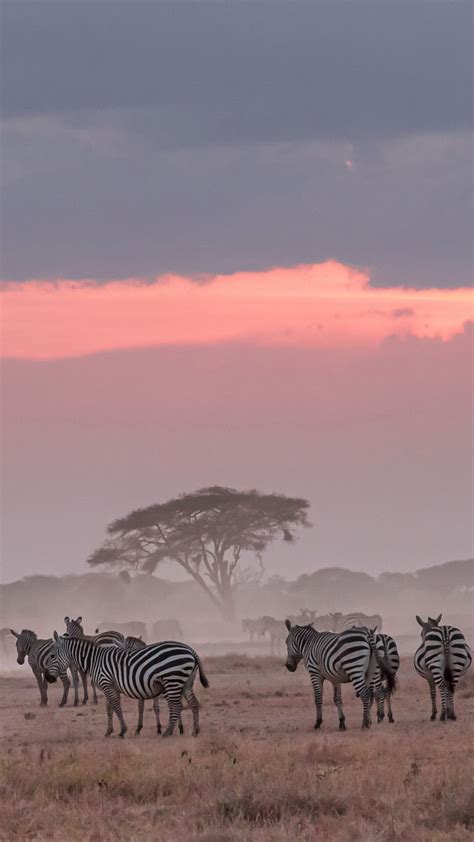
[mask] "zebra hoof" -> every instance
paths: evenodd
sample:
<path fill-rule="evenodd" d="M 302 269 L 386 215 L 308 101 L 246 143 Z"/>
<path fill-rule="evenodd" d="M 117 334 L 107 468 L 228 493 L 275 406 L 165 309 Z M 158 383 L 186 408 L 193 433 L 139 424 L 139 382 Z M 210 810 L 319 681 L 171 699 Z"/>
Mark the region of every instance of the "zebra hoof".
<path fill-rule="evenodd" d="M 319 730 L 322 724 L 322 720 L 319 720 L 315 723 L 314 728 L 315 730 Z"/>
<path fill-rule="evenodd" d="M 140 735 L 141 731 L 141 729 L 137 728 L 135 731 L 135 735 L 138 736 Z"/>
<path fill-rule="evenodd" d="M 88 701 L 87 699 L 83 699 L 82 703 L 80 704 L 83 706 L 87 705 Z"/>
<path fill-rule="evenodd" d="M 66 701 L 62 701 L 59 703 L 59 707 L 61 708 L 66 706 Z"/>
<path fill-rule="evenodd" d="M 440 716 L 440 721 L 445 722 L 446 720 L 446 713 L 443 711 Z"/>
<path fill-rule="evenodd" d="M 391 718 L 390 716 L 388 720 L 390 724 L 393 724 L 395 721 L 393 715 Z"/>
<path fill-rule="evenodd" d="M 113 732 L 111 731 L 106 731 L 105 733 L 105 737 L 109 737 L 111 736 Z"/>
<path fill-rule="evenodd" d="M 449 713 L 448 714 L 448 718 L 453 721 L 456 721 L 457 719 L 457 717 L 455 713 L 453 712 Z"/>
<path fill-rule="evenodd" d="M 346 730 L 346 726 L 344 721 L 340 721 L 339 725 L 339 729 L 340 731 L 344 731 Z"/>
<path fill-rule="evenodd" d="M 435 721 L 437 717 L 437 714 L 435 713 L 433 713 L 430 718 L 431 721 Z"/>

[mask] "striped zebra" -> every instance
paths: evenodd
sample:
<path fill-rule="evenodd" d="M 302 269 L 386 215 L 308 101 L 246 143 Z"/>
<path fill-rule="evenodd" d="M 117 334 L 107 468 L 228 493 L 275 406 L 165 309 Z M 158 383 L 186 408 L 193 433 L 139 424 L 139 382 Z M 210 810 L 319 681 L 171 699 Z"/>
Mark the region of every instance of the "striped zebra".
<path fill-rule="evenodd" d="M 270 616 L 263 616 L 261 619 L 264 632 L 269 634 L 270 640 L 270 651 L 272 655 L 275 654 L 275 650 L 279 655 L 281 647 L 286 638 L 285 621 L 276 619 Z"/>
<path fill-rule="evenodd" d="M 348 629 L 358 627 L 377 628 L 379 633 L 382 631 L 382 617 L 379 615 L 366 615 L 360 612 L 356 612 L 348 614 L 344 614 L 337 612 L 331 615 L 333 619 L 334 627 L 334 631 L 339 633 Z"/>
<path fill-rule="evenodd" d="M 26 657 L 38 684 L 40 695 L 40 707 L 47 706 L 48 701 L 47 692 L 46 668 L 54 648 L 54 639 L 38 639 L 36 633 L 28 629 L 23 629 L 20 634 L 10 628 L 11 634 L 16 638 L 17 658 L 17 664 L 23 665 Z M 70 682 L 67 672 L 68 666 L 73 676 L 74 694 L 74 707 L 79 704 L 77 670 L 64 661 L 59 676 L 63 684 L 63 695 L 60 703 L 60 707 L 66 706 L 70 686 Z"/>
<path fill-rule="evenodd" d="M 362 701 L 363 707 L 362 728 L 370 728 L 371 684 L 378 665 L 392 692 L 395 688 L 395 677 L 385 656 L 381 656 L 377 648 L 373 634 L 364 628 L 351 629 L 339 634 L 328 632 L 318 632 L 310 626 L 292 626 L 290 621 L 286 620 L 285 624 L 289 633 L 286 640 L 287 650 L 286 668 L 290 671 L 295 671 L 301 659 L 309 673 L 314 693 L 317 715 L 315 729 L 319 729 L 322 723 L 323 684 L 326 679 L 332 682 L 334 689 L 333 698 L 338 711 L 340 730 L 346 730 L 345 719 L 342 705 L 341 684 L 351 682 Z"/>
<path fill-rule="evenodd" d="M 264 620 L 263 618 L 251 619 L 245 618 L 247 619 L 242 619 L 242 629 L 244 633 L 248 633 L 251 641 L 252 643 L 255 637 L 264 637 L 266 630 Z"/>
<path fill-rule="evenodd" d="M 147 700 L 164 693 L 170 709 L 169 724 L 162 736 L 166 737 L 172 734 L 181 714 L 183 694 L 188 702 L 193 714 L 193 736 L 199 733 L 199 705 L 192 691 L 192 683 L 198 670 L 202 687 L 209 687 L 208 681 L 197 653 L 188 645 L 176 642 L 167 642 L 152 644 L 134 652 L 126 652 L 123 647 L 99 646 L 85 638 L 59 637 L 55 630 L 53 653 L 48 663 L 46 678 L 49 682 L 55 681 L 70 661 L 78 668 L 90 672 L 91 678 L 105 695 L 107 711 L 107 737 L 113 732 L 113 712 L 120 721 L 120 737 L 124 736 L 127 730 L 121 707 L 120 693 L 132 698 Z"/>
<path fill-rule="evenodd" d="M 447 719 L 456 720 L 456 716 L 454 708 L 454 693 L 460 678 L 468 669 L 472 662 L 472 658 L 469 647 L 462 633 L 457 627 L 446 625 L 439 626 L 442 614 L 435 619 L 429 617 L 425 623 L 417 614 L 416 619 L 421 628 L 422 641 L 414 656 L 414 664 L 416 672 L 427 681 L 429 686 L 432 707 L 431 720 L 436 720 L 437 713 L 436 702 L 436 689 L 438 686 L 441 696 L 441 722 Z"/>
<path fill-rule="evenodd" d="M 385 699 L 387 703 L 388 721 L 393 724 L 394 720 L 391 704 L 391 698 L 393 690 L 389 686 L 387 681 L 384 683 L 382 672 L 378 664 L 376 670 L 371 682 L 371 694 L 375 699 L 377 706 L 377 722 L 383 722 L 385 715 Z M 395 640 L 390 636 L 386 634 L 375 634 L 375 642 L 378 650 L 382 658 L 385 657 L 395 677 L 397 673 L 400 665 L 400 658 Z"/>
<path fill-rule="evenodd" d="M 118 631 L 112 630 L 96 633 L 93 635 L 85 635 L 82 623 L 82 616 L 78 616 L 75 620 L 65 615 L 64 620 L 66 627 L 66 634 L 70 637 L 83 637 L 101 646 L 112 646 L 123 645 L 124 637 L 122 633 Z M 83 685 L 83 700 L 82 705 L 87 704 L 88 700 L 87 673 L 83 673 L 79 670 Z M 95 684 L 91 678 L 91 685 L 93 697 L 93 703 L 98 704 L 97 694 Z"/>
<path fill-rule="evenodd" d="M 147 644 L 139 637 L 127 636 L 124 641 L 123 648 L 129 653 L 138 651 L 144 648 Z M 138 720 L 135 733 L 139 735 L 143 727 L 144 703 L 144 699 L 138 699 Z M 155 715 L 157 733 L 161 735 L 162 731 L 159 709 L 159 699 L 156 695 L 153 700 L 153 707 Z M 181 713 L 178 721 L 179 733 L 184 734 L 184 730 Z M 160 692 L 163 692 L 163 686 Z"/>

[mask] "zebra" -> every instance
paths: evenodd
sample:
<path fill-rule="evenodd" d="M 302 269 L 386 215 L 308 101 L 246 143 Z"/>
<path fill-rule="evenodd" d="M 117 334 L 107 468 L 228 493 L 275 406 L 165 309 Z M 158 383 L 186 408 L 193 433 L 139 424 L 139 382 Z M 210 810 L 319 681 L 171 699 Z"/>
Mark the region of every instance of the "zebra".
<path fill-rule="evenodd" d="M 169 723 L 162 737 L 171 736 L 182 710 L 182 694 L 191 706 L 193 717 L 193 737 L 199 733 L 199 705 L 192 691 L 192 682 L 198 670 L 202 687 L 208 687 L 209 683 L 203 669 L 199 656 L 189 645 L 176 642 L 166 642 L 147 645 L 141 650 L 128 653 L 123 647 L 98 646 L 85 638 L 59 637 L 55 630 L 53 653 L 49 661 L 45 675 L 48 682 L 54 682 L 70 661 L 78 668 L 90 672 L 91 678 L 105 695 L 107 711 L 107 737 L 113 732 L 113 712 L 120 721 L 120 737 L 124 736 L 127 730 L 120 702 L 120 694 L 143 700 L 154 698 L 163 692 L 168 703 L 170 711 Z"/>
<path fill-rule="evenodd" d="M 336 612 L 331 615 L 333 619 L 334 631 L 339 633 L 347 629 L 356 627 L 377 628 L 380 634 L 382 630 L 382 617 L 379 615 L 365 615 L 364 613 L 358 612 L 347 614 Z"/>
<path fill-rule="evenodd" d="M 316 620 L 317 612 L 313 610 L 300 608 L 299 615 L 289 615 L 289 618 L 292 624 L 297 624 L 301 625 L 312 624 Z"/>
<path fill-rule="evenodd" d="M 385 715 L 385 698 L 387 701 L 388 719 L 391 724 L 395 721 L 393 715 L 391 704 L 391 698 L 393 690 L 388 685 L 388 681 L 384 686 L 382 673 L 378 664 L 376 670 L 371 682 L 371 696 L 375 698 L 377 705 L 377 722 L 383 722 Z M 396 676 L 400 665 L 400 658 L 395 640 L 390 636 L 386 634 L 375 634 L 375 642 L 380 655 L 385 658 L 390 665 L 393 675 Z M 369 631 L 374 635 L 375 629 Z"/>
<path fill-rule="evenodd" d="M 472 662 L 470 649 L 461 631 L 456 627 L 448 625 L 439 625 L 442 613 L 435 619 L 429 617 L 425 623 L 417 614 L 416 619 L 421 628 L 422 641 L 414 656 L 414 666 L 418 674 L 428 682 L 432 706 L 431 721 L 436 720 L 437 713 L 436 702 L 436 689 L 438 686 L 441 696 L 441 710 L 440 721 L 457 720 L 454 708 L 454 695 L 457 684 L 460 678 L 469 668 Z"/>
<path fill-rule="evenodd" d="M 268 632 L 270 639 L 270 649 L 272 656 L 276 650 L 279 654 L 280 652 L 281 644 L 286 640 L 285 624 L 283 620 L 278 620 L 270 616 L 265 615 L 261 618 L 264 633 Z"/>
<path fill-rule="evenodd" d="M 128 636 L 124 639 L 123 648 L 129 653 L 141 650 L 147 645 L 140 637 Z M 143 727 L 144 703 L 144 699 L 138 699 L 138 720 L 135 733 L 139 735 Z M 162 732 L 159 709 L 159 701 L 157 695 L 153 700 L 153 707 L 155 715 L 157 733 L 161 734 Z M 179 733 L 184 734 L 184 730 L 181 713 L 178 721 Z"/>
<path fill-rule="evenodd" d="M 154 640 L 179 640 L 184 636 L 180 622 L 174 618 L 156 620 L 151 626 L 152 636 Z"/>
<path fill-rule="evenodd" d="M 256 619 L 242 619 L 242 630 L 250 635 L 249 636 L 252 643 L 255 636 L 260 637 L 264 637 L 266 630 L 264 619 L 260 617 Z"/>
<path fill-rule="evenodd" d="M 78 616 L 75 620 L 65 615 L 64 620 L 66 627 L 66 634 L 70 637 L 84 637 L 100 646 L 118 645 L 122 645 L 124 641 L 124 637 L 121 632 L 112 630 L 99 633 L 92 635 L 85 635 L 82 623 L 82 616 Z M 83 705 L 87 704 L 88 700 L 87 673 L 79 670 L 83 685 Z M 93 696 L 93 703 L 98 704 L 97 692 L 95 684 L 91 678 L 91 685 Z M 77 673 L 75 670 L 75 675 L 77 680 Z"/>
<path fill-rule="evenodd" d="M 314 728 L 318 730 L 322 723 L 323 684 L 325 679 L 331 680 L 334 688 L 333 697 L 339 716 L 339 730 L 346 730 L 344 713 L 342 705 L 341 684 L 351 682 L 362 701 L 363 707 L 362 728 L 370 728 L 370 707 L 371 697 L 370 686 L 378 665 L 391 691 L 395 690 L 395 677 L 385 656 L 381 656 L 377 648 L 373 634 L 364 628 L 346 630 L 340 634 L 329 632 L 317 632 L 311 625 L 303 626 L 292 626 L 288 619 L 284 622 L 289 633 L 286 640 L 287 650 L 286 668 L 293 673 L 302 659 L 309 673 L 314 693 L 317 717 Z"/>
<path fill-rule="evenodd" d="M 17 658 L 17 663 L 22 666 L 27 656 L 28 662 L 37 681 L 40 694 L 40 706 L 44 707 L 48 705 L 46 671 L 47 665 L 52 653 L 54 645 L 54 639 L 39 639 L 34 631 L 25 628 L 18 634 L 14 629 L 10 629 L 11 634 L 16 638 Z M 77 672 L 75 667 L 71 667 L 69 663 L 63 662 L 59 675 L 63 685 L 63 695 L 59 705 L 61 707 L 66 705 L 70 686 L 70 682 L 67 672 L 68 666 L 73 676 L 74 694 L 74 707 L 79 704 Z"/>
<path fill-rule="evenodd" d="M 333 613 L 315 617 L 311 624 L 318 631 L 329 631 L 336 632 L 336 625 Z"/>
<path fill-rule="evenodd" d="M 98 625 L 100 626 L 95 630 L 95 634 L 104 633 L 99 631 L 99 629 L 103 629 L 107 630 L 113 628 L 123 635 L 123 637 L 130 636 L 145 638 L 147 633 L 147 628 L 146 623 L 139 621 L 130 621 L 123 623 L 107 621 Z"/>

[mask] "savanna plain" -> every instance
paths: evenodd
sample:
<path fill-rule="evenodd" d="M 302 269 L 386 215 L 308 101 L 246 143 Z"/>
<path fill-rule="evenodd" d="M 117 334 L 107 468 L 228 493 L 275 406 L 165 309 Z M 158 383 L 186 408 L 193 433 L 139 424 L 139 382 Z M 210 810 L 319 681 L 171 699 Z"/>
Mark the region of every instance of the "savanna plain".
<path fill-rule="evenodd" d="M 292 676 L 283 667 L 283 658 L 231 655 L 203 659 L 211 686 L 205 691 L 195 682 L 201 705 L 201 735 L 190 738 L 190 711 L 184 710 L 185 735 L 162 739 L 156 735 L 151 703 L 146 704 L 144 728 L 140 736 L 134 736 L 137 702 L 124 699 L 124 711 L 129 729 L 125 739 L 105 738 L 105 703 L 73 708 L 71 695 L 67 707 L 58 708 L 61 686 L 49 687 L 49 708 L 40 708 L 36 683 L 28 668 L 5 673 L 1 680 L 2 734 L 0 840 L 19 842 L 27 839 L 92 842 L 141 842 L 147 840 L 282 842 L 289 840 L 379 841 L 463 842 L 474 837 L 474 674 L 465 676 L 456 693 L 457 722 L 429 722 L 430 704 L 427 685 L 414 674 L 410 658 L 402 658 L 398 689 L 393 701 L 395 724 L 375 722 L 369 732 L 361 732 L 361 704 L 348 684 L 342 687 L 348 730 L 340 734 L 330 684 L 325 686 L 324 723 L 321 732 L 314 732 L 314 707 L 309 678 L 302 665 Z M 162 720 L 168 716 L 163 703 Z"/>

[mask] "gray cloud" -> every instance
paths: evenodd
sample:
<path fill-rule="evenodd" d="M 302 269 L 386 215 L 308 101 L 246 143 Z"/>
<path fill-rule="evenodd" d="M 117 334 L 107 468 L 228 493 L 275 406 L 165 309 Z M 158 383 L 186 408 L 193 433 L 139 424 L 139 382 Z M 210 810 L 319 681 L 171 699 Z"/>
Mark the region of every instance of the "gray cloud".
<path fill-rule="evenodd" d="M 458 286 L 469 281 L 472 265 L 470 219 L 470 4 L 462 2 L 293 2 L 86 2 L 9 2 L 3 2 L 3 167 L 4 175 L 2 276 L 14 280 L 54 276 L 108 278 L 178 272 L 194 275 L 325 260 L 329 257 L 371 268 L 375 284 Z"/>

